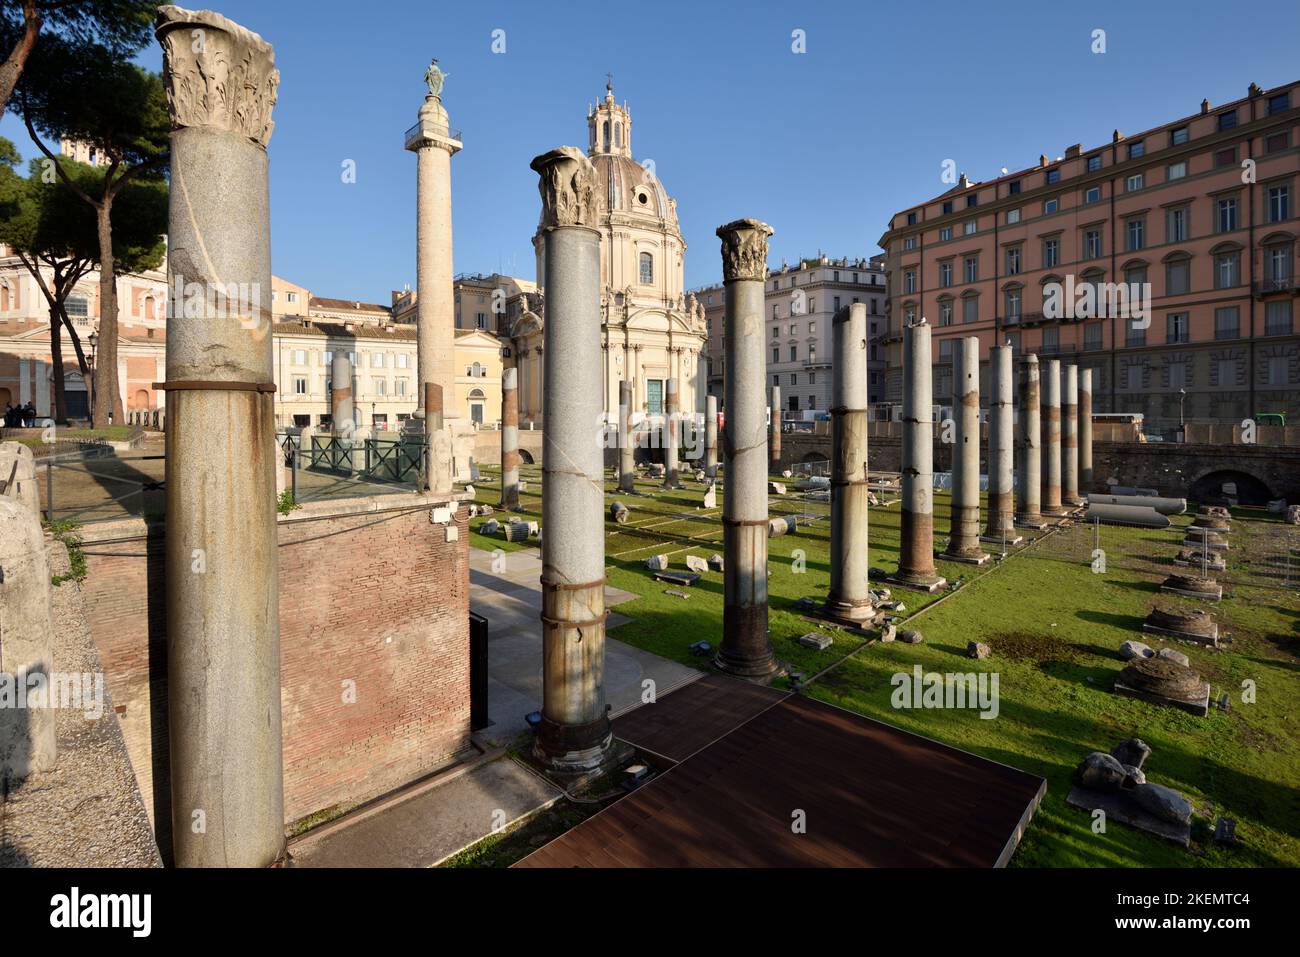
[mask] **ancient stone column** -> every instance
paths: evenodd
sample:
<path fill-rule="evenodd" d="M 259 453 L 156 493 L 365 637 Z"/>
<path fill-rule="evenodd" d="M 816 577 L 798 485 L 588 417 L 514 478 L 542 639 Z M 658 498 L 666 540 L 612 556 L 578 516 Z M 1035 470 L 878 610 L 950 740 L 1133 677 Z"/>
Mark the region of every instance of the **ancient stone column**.
<path fill-rule="evenodd" d="M 772 386 L 771 391 L 770 418 L 770 458 L 773 463 L 779 462 L 781 455 L 781 394 L 779 386 Z"/>
<path fill-rule="evenodd" d="M 1045 420 L 1042 424 L 1043 434 L 1044 459 L 1042 481 L 1042 511 L 1048 515 L 1063 515 L 1061 495 L 1061 387 L 1060 360 L 1050 358 L 1046 365 L 1046 380 L 1043 402 Z"/>
<path fill-rule="evenodd" d="M 959 339 L 954 357 L 955 426 L 952 459 L 951 527 L 949 541 L 943 557 L 959 561 L 982 564 L 990 559 L 979 545 L 980 491 L 980 437 L 979 338 L 973 336 Z"/>
<path fill-rule="evenodd" d="M 899 568 L 892 581 L 905 586 L 933 591 L 945 583 L 935 572 L 933 541 L 933 408 L 931 354 L 931 327 L 923 321 L 903 329 L 903 411 L 901 546 Z"/>
<path fill-rule="evenodd" d="M 778 669 L 767 633 L 768 611 L 767 572 L 768 540 L 768 428 L 764 386 L 767 376 L 764 349 L 764 289 L 768 241 L 772 228 L 755 219 L 742 219 L 719 227 L 725 289 L 724 328 L 726 374 L 724 401 L 726 420 L 722 436 L 726 483 L 723 513 L 724 537 L 724 635 L 715 663 L 722 671 L 749 678 L 766 678 Z"/>
<path fill-rule="evenodd" d="M 1084 368 L 1079 371 L 1078 431 L 1079 437 L 1079 491 L 1085 496 L 1093 491 L 1093 437 L 1092 418 L 1093 372 L 1092 368 Z"/>
<path fill-rule="evenodd" d="M 839 310 L 832 319 L 832 354 L 836 357 L 832 369 L 832 440 L 830 589 L 825 607 L 828 615 L 862 624 L 874 619 L 875 613 L 869 589 L 868 522 L 869 491 L 867 469 L 868 449 L 867 320 L 865 303 L 855 303 Z"/>
<path fill-rule="evenodd" d="M 454 396 L 454 311 L 451 176 L 450 158 L 463 147 L 458 132 L 451 131 L 449 117 L 441 102 L 444 75 L 434 59 L 425 76 L 428 92 L 418 114 L 417 124 L 406 134 L 405 149 L 417 154 L 417 361 L 418 396 L 423 400 L 425 383 L 433 382 L 441 385 L 444 396 Z M 422 404 L 416 415 L 424 415 Z"/>
<path fill-rule="evenodd" d="M 1061 494 L 1063 507 L 1067 510 L 1082 503 L 1078 493 L 1078 423 L 1077 411 L 1078 397 L 1077 364 L 1067 364 L 1063 370 L 1061 413 Z"/>
<path fill-rule="evenodd" d="M 1021 358 L 1018 387 L 1019 421 L 1017 427 L 1017 503 L 1016 524 L 1040 529 L 1044 523 L 1040 508 L 1041 475 L 1040 379 L 1037 355 L 1029 354 Z"/>
<path fill-rule="evenodd" d="M 171 123 L 168 281 L 172 290 L 196 287 L 210 293 L 240 288 L 239 300 L 205 294 L 203 315 L 194 317 L 173 300 L 167 324 L 166 360 L 167 390 L 165 564 L 171 797 L 174 859 L 177 866 L 263 867 L 282 858 L 284 847 L 276 495 L 267 141 L 279 78 L 272 47 L 259 36 L 215 13 L 162 6 L 156 18 Z M 217 95 L 213 77 L 224 80 Z"/>
<path fill-rule="evenodd" d="M 1014 531 L 1014 430 L 1012 346 L 993 346 L 990 353 L 990 383 L 991 387 L 988 450 L 988 516 L 984 541 L 1011 544 L 1021 541 Z"/>
<path fill-rule="evenodd" d="M 596 427 L 603 417 L 600 326 L 600 186 L 594 166 L 580 150 L 566 145 L 534 158 L 530 167 L 539 174 L 545 240 L 543 273 L 546 299 L 544 395 L 543 522 L 545 533 L 542 545 L 543 705 L 535 755 L 557 772 L 584 772 L 601 766 L 613 741 L 604 694 L 605 640 L 603 446 Z"/>
<path fill-rule="evenodd" d="M 716 396 L 708 395 L 705 400 L 705 474 L 710 481 L 716 477 L 717 469 L 717 424 L 718 418 Z"/>
<path fill-rule="evenodd" d="M 635 444 L 632 426 L 633 402 L 633 385 L 629 380 L 620 380 L 618 423 L 619 461 L 619 491 L 632 494 L 635 490 Z"/>
<path fill-rule="evenodd" d="M 666 490 L 679 488 L 679 433 L 680 427 L 678 382 L 677 378 L 667 378 L 665 385 L 665 414 L 662 435 L 662 442 L 664 454 L 664 479 L 662 487 Z"/>
<path fill-rule="evenodd" d="M 332 431 L 350 436 L 355 427 L 353 392 L 353 365 L 346 352 L 335 352 L 331 362 L 331 413 Z"/>
<path fill-rule="evenodd" d="M 518 402 L 517 371 L 514 367 L 503 370 L 502 381 L 501 452 L 501 508 L 511 510 L 519 510 L 520 456 L 518 446 Z"/>

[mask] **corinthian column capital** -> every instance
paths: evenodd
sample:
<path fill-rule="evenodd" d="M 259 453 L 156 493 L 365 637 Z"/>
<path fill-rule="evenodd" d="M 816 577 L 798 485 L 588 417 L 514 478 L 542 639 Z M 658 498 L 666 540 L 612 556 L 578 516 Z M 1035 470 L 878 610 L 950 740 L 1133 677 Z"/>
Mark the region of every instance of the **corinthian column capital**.
<path fill-rule="evenodd" d="M 773 234 L 772 228 L 765 223 L 754 219 L 741 219 L 717 228 L 716 234 L 722 239 L 721 250 L 723 262 L 724 281 L 746 279 L 763 281 L 766 277 L 766 263 L 768 251 L 768 237 Z"/>
<path fill-rule="evenodd" d="M 541 227 L 584 226 L 595 227 L 601 210 L 597 173 L 594 166 L 581 150 L 570 146 L 562 146 L 536 157 L 529 166 L 539 174 L 539 189 L 542 201 Z"/>
<path fill-rule="evenodd" d="M 211 11 L 192 11 L 172 4 L 159 7 L 156 18 L 156 35 L 164 53 L 163 73 L 173 130 L 199 127 L 238 134 L 265 148 L 275 125 L 270 117 L 276 101 L 279 73 L 274 65 L 274 48 L 257 34 Z"/>

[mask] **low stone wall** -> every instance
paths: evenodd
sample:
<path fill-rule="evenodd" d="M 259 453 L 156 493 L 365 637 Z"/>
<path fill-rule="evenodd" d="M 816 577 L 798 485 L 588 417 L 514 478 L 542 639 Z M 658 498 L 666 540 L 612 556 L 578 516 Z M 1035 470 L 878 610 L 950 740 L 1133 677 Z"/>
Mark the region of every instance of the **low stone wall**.
<path fill-rule="evenodd" d="M 432 499 L 415 493 L 310 503 L 279 520 L 279 587 L 285 806 L 286 824 L 322 811 L 355 805 L 444 766 L 470 746 L 468 510 L 458 502 L 450 526 L 431 522 Z M 169 846 L 169 818 L 164 524 L 133 519 L 87 526 L 83 531 L 89 573 L 83 585 L 92 628 L 137 776 L 162 846 Z"/>
<path fill-rule="evenodd" d="M 501 432 L 497 430 L 481 430 L 474 434 L 473 453 L 475 464 L 499 466 L 501 461 Z M 531 430 L 522 423 L 518 431 L 519 448 L 525 464 L 541 464 L 543 451 L 543 433 L 541 429 Z"/>

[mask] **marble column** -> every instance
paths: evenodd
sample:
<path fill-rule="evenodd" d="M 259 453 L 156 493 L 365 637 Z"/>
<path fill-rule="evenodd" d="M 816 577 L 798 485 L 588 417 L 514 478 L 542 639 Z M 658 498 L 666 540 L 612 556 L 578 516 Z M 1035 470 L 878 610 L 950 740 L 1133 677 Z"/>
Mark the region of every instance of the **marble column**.
<path fill-rule="evenodd" d="M 503 369 L 502 380 L 501 442 L 501 508 L 509 510 L 519 510 L 520 456 L 518 446 L 518 393 L 517 370 L 513 368 Z"/>
<path fill-rule="evenodd" d="M 664 457 L 664 480 L 661 488 L 668 490 L 680 488 L 679 475 L 679 436 L 680 424 L 678 380 L 674 378 L 667 378 L 665 385 L 665 407 L 664 422 L 661 434 Z"/>
<path fill-rule="evenodd" d="M 832 319 L 832 394 L 831 398 L 832 438 L 830 589 L 825 608 L 826 615 L 861 625 L 874 620 L 875 612 L 869 588 L 868 519 L 868 465 L 867 304 L 855 303 L 839 310 Z"/>
<path fill-rule="evenodd" d="M 1017 498 L 1016 525 L 1040 529 L 1045 524 L 1041 511 L 1041 436 L 1040 413 L 1040 381 L 1038 357 L 1029 353 L 1020 359 L 1018 391 L 1019 421 L 1017 425 L 1017 467 L 1016 486 Z"/>
<path fill-rule="evenodd" d="M 952 459 L 951 524 L 949 541 L 943 558 L 982 565 L 990 559 L 982 550 L 979 541 L 980 500 L 980 404 L 979 381 L 979 337 L 971 336 L 958 340 L 954 358 L 955 427 Z"/>
<path fill-rule="evenodd" d="M 705 401 L 705 471 L 707 478 L 711 481 L 716 477 L 718 460 L 717 455 L 717 401 L 716 396 L 708 395 Z"/>
<path fill-rule="evenodd" d="M 417 363 L 418 395 L 423 399 L 425 382 L 437 382 L 445 396 L 455 396 L 454 349 L 455 345 L 451 181 L 451 157 L 462 148 L 459 133 L 451 130 L 449 116 L 441 101 L 444 74 L 438 68 L 435 60 L 426 74 L 429 91 L 418 113 L 417 124 L 406 134 L 405 149 L 417 154 Z M 449 417 L 458 416 L 454 401 Z M 416 414 L 423 415 L 422 405 Z"/>
<path fill-rule="evenodd" d="M 174 301 L 167 326 L 166 363 L 169 417 L 166 435 L 166 617 L 173 858 L 180 867 L 265 867 L 283 858 L 285 844 L 282 763 L 274 396 L 267 142 L 279 78 L 272 47 L 257 35 L 215 13 L 162 6 L 156 20 L 171 122 L 168 281 L 173 290 L 196 282 L 209 291 L 240 283 L 251 292 L 248 302 L 206 296 L 203 316 L 181 318 Z M 201 93 L 228 69 L 232 74 L 221 98 Z"/>
<path fill-rule="evenodd" d="M 1085 496 L 1093 492 L 1093 438 L 1092 415 L 1093 389 L 1093 369 L 1084 367 L 1079 373 L 1079 395 L 1078 418 L 1079 446 L 1079 491 Z"/>
<path fill-rule="evenodd" d="M 781 394 L 779 386 L 771 386 L 770 413 L 770 458 L 773 463 L 779 462 L 781 455 Z"/>
<path fill-rule="evenodd" d="M 1060 360 L 1051 359 L 1046 362 L 1043 402 L 1044 415 L 1043 436 L 1042 510 L 1046 515 L 1057 516 L 1063 514 L 1061 494 L 1061 385 Z"/>
<path fill-rule="evenodd" d="M 935 571 L 933 540 L 933 403 L 931 357 L 931 327 L 923 321 L 903 329 L 903 410 L 901 546 L 899 568 L 891 582 L 932 592 L 946 583 Z"/>
<path fill-rule="evenodd" d="M 546 295 L 544 406 L 546 413 L 543 461 L 542 544 L 543 706 L 534 755 L 555 771 L 582 773 L 599 768 L 609 756 L 612 736 L 604 688 L 605 643 L 604 450 L 594 426 L 603 419 L 600 326 L 600 186 L 594 166 L 580 150 L 566 145 L 534 158 L 530 167 L 538 173 L 542 207 L 541 227 L 545 236 L 543 279 Z"/>
<path fill-rule="evenodd" d="M 632 494 L 635 490 L 635 444 L 632 428 L 633 394 L 633 383 L 623 379 L 619 384 L 618 438 L 619 446 L 619 491 Z"/>
<path fill-rule="evenodd" d="M 1077 413 L 1078 397 L 1077 364 L 1067 364 L 1063 370 L 1061 410 L 1061 494 L 1063 507 L 1067 510 L 1081 504 L 1078 492 L 1078 421 Z"/>
<path fill-rule="evenodd" d="M 1016 544 L 1022 539 L 1014 531 L 1014 420 L 1013 397 L 1013 351 L 1011 345 L 993 346 L 990 352 L 990 402 L 988 452 L 988 513 L 984 541 L 992 543 Z"/>
<path fill-rule="evenodd" d="M 334 354 L 331 363 L 331 413 L 332 431 L 349 437 L 355 428 L 353 389 L 353 365 L 347 353 L 340 351 Z"/>
<path fill-rule="evenodd" d="M 725 404 L 726 420 L 722 435 L 726 483 L 723 515 L 724 537 L 724 635 L 715 663 L 722 671 L 745 678 L 764 679 L 779 670 L 767 634 L 768 612 L 768 460 L 765 388 L 767 373 L 765 357 L 764 287 L 770 226 L 754 219 L 742 219 L 719 227 L 725 291 L 724 336 L 726 352 Z"/>

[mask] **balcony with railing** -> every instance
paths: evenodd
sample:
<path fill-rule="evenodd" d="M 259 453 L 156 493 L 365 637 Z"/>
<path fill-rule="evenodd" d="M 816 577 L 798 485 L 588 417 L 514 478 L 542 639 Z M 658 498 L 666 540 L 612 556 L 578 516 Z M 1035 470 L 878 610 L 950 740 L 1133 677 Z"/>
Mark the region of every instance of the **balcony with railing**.
<path fill-rule="evenodd" d="M 434 124 L 427 124 L 421 121 L 416 123 L 406 131 L 404 142 L 407 149 L 420 142 L 426 140 L 437 143 L 445 142 L 459 148 L 461 144 L 462 133 L 458 130 L 453 130 L 447 127 Z"/>
<path fill-rule="evenodd" d="M 1300 292 L 1300 279 L 1295 276 L 1285 276 L 1258 280 L 1254 283 L 1253 290 L 1255 296 L 1260 297 L 1273 294 L 1292 292 Z"/>

